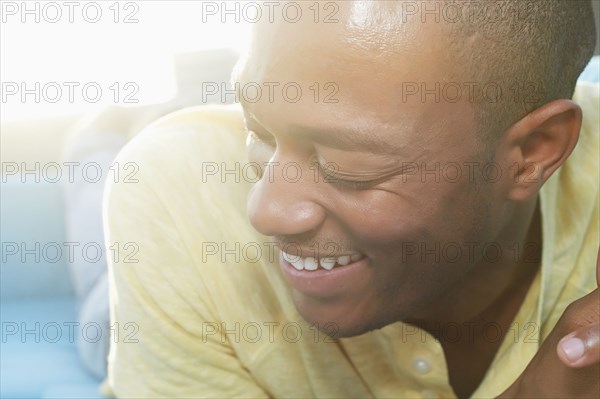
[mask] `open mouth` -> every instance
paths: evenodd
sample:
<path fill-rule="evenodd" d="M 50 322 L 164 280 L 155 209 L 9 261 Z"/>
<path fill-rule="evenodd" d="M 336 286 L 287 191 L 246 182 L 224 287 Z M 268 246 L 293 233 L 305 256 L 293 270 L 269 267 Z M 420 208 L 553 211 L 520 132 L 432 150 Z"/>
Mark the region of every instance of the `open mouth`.
<path fill-rule="evenodd" d="M 298 255 L 294 255 L 281 251 L 280 256 L 280 266 L 284 277 L 295 290 L 313 298 L 330 299 L 360 292 L 366 287 L 373 278 L 368 256 L 357 253 L 342 254 L 335 257 L 331 256 L 323 257 L 302 257 Z"/>
<path fill-rule="evenodd" d="M 358 261 L 364 258 L 364 255 L 357 253 L 349 254 L 333 257 L 334 256 L 322 257 L 303 257 L 296 255 L 292 255 L 284 251 L 281 251 L 284 260 L 291 264 L 295 269 L 313 271 L 319 269 L 331 270 L 337 267 L 342 267 Z"/>

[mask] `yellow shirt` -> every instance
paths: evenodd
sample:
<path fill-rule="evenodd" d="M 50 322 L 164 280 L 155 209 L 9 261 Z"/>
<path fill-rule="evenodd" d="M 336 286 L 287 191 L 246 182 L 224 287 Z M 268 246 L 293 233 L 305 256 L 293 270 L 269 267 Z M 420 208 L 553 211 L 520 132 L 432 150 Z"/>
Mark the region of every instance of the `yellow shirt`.
<path fill-rule="evenodd" d="M 440 344 L 430 334 L 399 322 L 356 337 L 331 340 L 303 321 L 295 309 L 289 289 L 277 265 L 278 254 L 268 239 L 255 232 L 246 217 L 246 195 L 254 180 L 251 168 L 246 167 L 243 121 L 239 107 L 196 107 L 171 114 L 155 123 L 126 147 L 117 160 L 126 172 L 108 187 L 105 205 L 106 237 L 110 249 L 111 313 L 114 334 L 109 359 L 108 393 L 121 397 L 167 397 L 386 398 L 455 397 L 448 380 L 447 368 Z M 595 259 L 599 241 L 599 85 L 578 85 L 574 99 L 584 108 L 584 121 L 579 143 L 571 157 L 545 184 L 540 193 L 543 236 L 542 267 L 484 379 L 472 398 L 491 398 L 501 393 L 518 377 L 569 303 L 595 289 Z M 489 339 L 495 339 L 499 331 L 493 325 L 485 330 Z"/>

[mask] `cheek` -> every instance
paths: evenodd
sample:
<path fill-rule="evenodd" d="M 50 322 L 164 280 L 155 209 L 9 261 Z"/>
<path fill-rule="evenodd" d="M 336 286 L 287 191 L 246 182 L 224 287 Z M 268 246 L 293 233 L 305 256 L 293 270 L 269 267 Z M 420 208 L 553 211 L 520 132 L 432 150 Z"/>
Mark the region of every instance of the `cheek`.
<path fill-rule="evenodd" d="M 378 190 L 363 193 L 349 201 L 339 201 L 340 206 L 336 210 L 338 217 L 346 222 L 348 230 L 352 232 L 358 242 L 378 246 L 396 246 L 401 242 L 423 242 L 455 240 L 471 236 L 475 225 L 485 222 L 482 219 L 486 206 L 476 193 L 473 183 L 461 184 L 457 183 L 413 182 L 402 186 L 394 192 Z"/>

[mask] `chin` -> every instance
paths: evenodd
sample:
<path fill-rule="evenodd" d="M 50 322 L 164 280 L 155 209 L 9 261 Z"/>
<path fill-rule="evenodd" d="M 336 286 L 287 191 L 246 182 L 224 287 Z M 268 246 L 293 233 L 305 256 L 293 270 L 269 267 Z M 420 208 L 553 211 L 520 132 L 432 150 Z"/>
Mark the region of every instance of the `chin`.
<path fill-rule="evenodd" d="M 395 319 L 389 320 L 384 320 L 368 310 L 374 308 L 362 302 L 360 305 L 344 303 L 334 300 L 328 301 L 316 300 L 307 298 L 300 295 L 294 295 L 294 302 L 299 313 L 308 324 L 313 325 L 326 335 L 334 339 L 339 338 L 347 338 L 364 334 L 370 331 L 381 328 L 396 321 Z"/>

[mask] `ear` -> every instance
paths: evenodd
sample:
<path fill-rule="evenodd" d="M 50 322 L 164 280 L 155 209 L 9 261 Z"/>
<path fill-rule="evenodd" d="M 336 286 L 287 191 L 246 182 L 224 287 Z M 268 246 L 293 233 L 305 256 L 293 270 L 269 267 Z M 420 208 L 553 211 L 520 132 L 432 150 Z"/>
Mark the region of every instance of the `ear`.
<path fill-rule="evenodd" d="M 549 177 L 559 168 L 572 152 L 578 140 L 581 126 L 582 114 L 581 108 L 571 100 L 560 99 L 547 104 L 537 109 L 523 118 L 509 129 L 506 136 L 511 181 L 507 199 L 515 201 L 522 201 L 534 196 Z"/>

